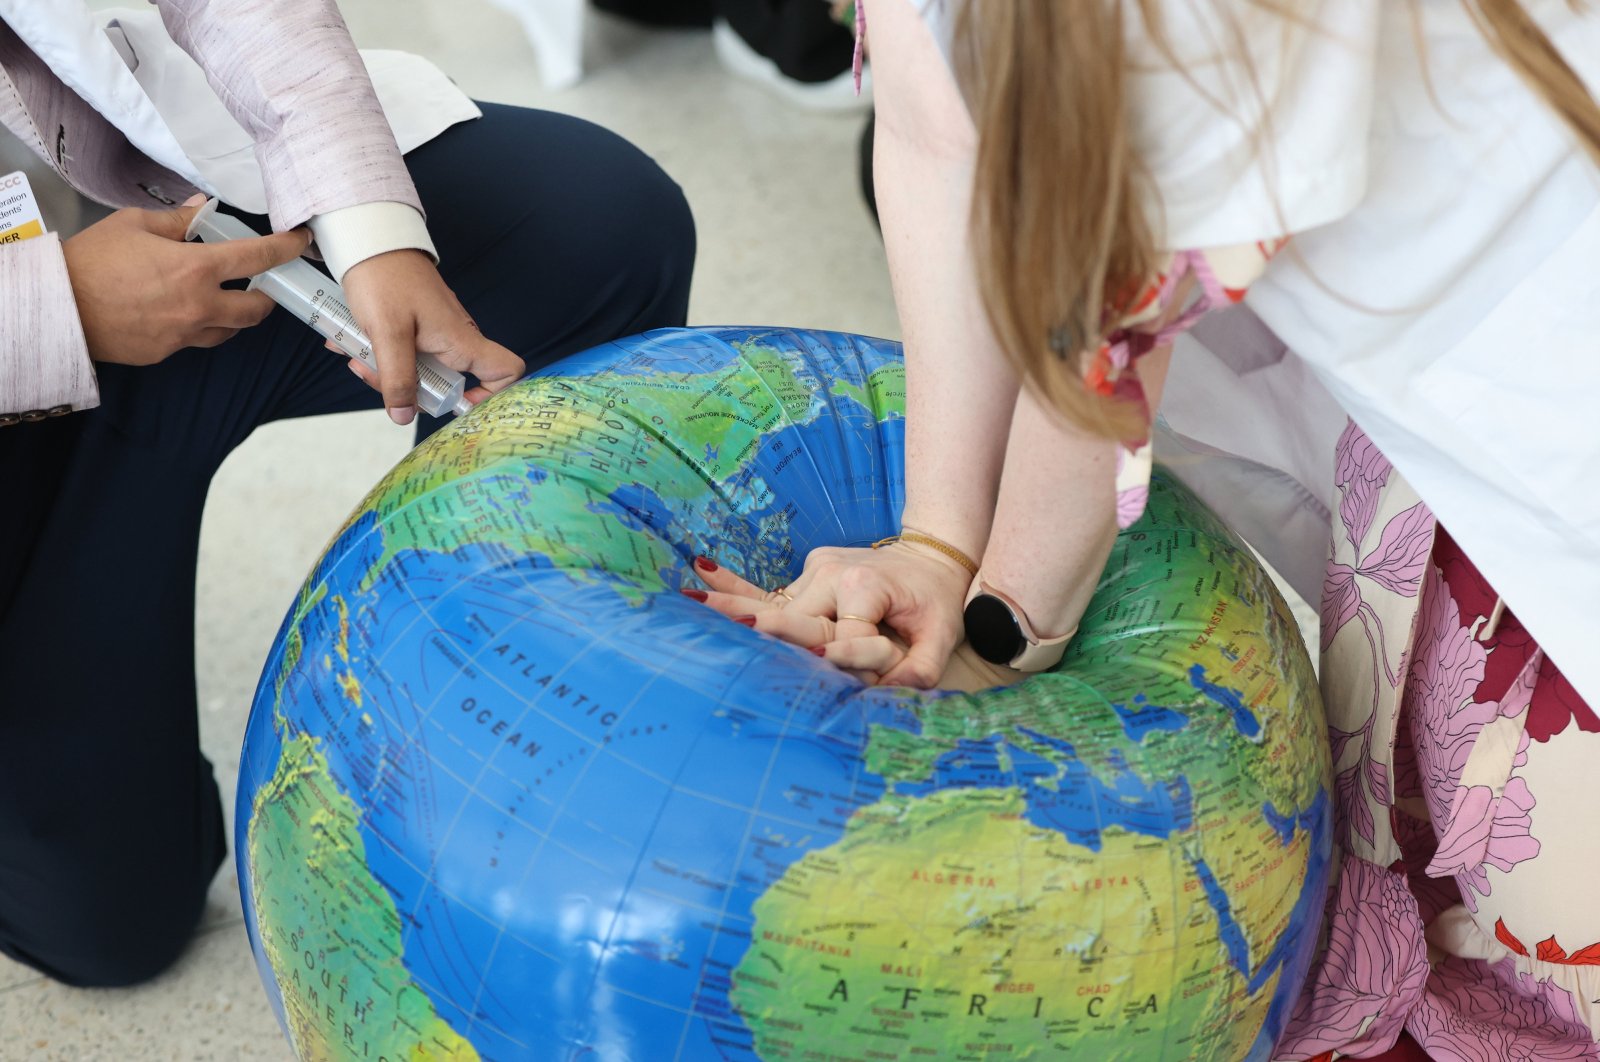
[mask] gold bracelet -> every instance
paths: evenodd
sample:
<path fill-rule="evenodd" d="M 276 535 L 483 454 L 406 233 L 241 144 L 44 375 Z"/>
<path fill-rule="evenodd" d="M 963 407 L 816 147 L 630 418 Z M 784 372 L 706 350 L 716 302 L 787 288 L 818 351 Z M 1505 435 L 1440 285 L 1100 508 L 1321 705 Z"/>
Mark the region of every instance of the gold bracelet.
<path fill-rule="evenodd" d="M 975 578 L 980 567 L 963 551 L 936 537 L 903 527 L 900 534 L 882 539 L 873 543 L 871 548 L 875 549 L 901 541 L 927 546 L 957 562 Z"/>

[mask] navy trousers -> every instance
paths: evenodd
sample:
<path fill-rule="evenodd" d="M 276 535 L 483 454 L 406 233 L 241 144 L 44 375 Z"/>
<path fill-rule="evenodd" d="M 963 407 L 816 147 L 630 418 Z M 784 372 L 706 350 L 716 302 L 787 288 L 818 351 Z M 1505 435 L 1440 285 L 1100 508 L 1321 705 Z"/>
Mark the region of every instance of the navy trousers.
<path fill-rule="evenodd" d="M 308 328 L 281 311 L 214 350 L 188 349 L 150 368 L 99 365 L 102 407 L 90 412 L 0 430 L 0 952 L 75 986 L 112 986 L 139 982 L 167 968 L 186 946 L 226 848 L 213 766 L 199 752 L 193 633 L 198 538 L 208 486 L 221 461 L 258 426 L 277 419 L 381 407 L 379 395 L 357 380 Z M 531 368 L 618 336 L 684 323 L 695 247 L 693 223 L 681 191 L 649 158 L 613 134 L 575 118 L 486 104 L 483 119 L 455 127 L 407 157 L 440 254 L 442 274 L 486 334 L 520 354 Z"/>

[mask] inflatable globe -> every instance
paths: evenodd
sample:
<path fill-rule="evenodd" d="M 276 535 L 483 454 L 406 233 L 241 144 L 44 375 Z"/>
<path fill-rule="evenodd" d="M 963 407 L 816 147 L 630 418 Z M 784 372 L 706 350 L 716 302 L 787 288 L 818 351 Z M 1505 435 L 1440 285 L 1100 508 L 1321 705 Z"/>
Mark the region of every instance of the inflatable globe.
<path fill-rule="evenodd" d="M 1247 548 L 1168 475 L 1157 473 L 1145 517 L 1120 537 L 1079 633 L 1058 670 L 976 695 L 868 687 L 809 653 L 733 623 L 678 593 L 701 552 L 769 587 L 791 581 L 814 546 L 867 544 L 895 531 L 903 497 L 904 371 L 897 345 L 853 336 L 774 330 L 664 331 L 596 349 L 531 376 L 418 447 L 378 485 L 331 544 L 289 613 L 261 681 L 242 754 L 236 846 L 249 930 L 265 985 L 300 1059 L 499 1060 L 1265 1059 L 1292 1006 L 1315 946 L 1328 878 L 1330 762 L 1314 676 L 1290 613 Z"/>

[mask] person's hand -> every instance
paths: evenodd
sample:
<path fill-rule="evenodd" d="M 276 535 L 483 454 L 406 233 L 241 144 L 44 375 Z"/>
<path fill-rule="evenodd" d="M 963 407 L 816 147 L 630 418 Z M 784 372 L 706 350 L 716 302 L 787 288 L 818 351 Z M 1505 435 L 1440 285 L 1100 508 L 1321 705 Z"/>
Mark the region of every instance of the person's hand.
<path fill-rule="evenodd" d="M 694 569 L 710 591 L 684 591 L 722 613 L 815 653 L 842 668 L 884 684 L 931 688 L 939 683 L 963 635 L 962 604 L 972 578 L 965 568 L 941 553 L 912 543 L 900 542 L 882 549 L 816 549 L 808 556 L 801 577 L 781 591 L 758 588 L 706 558 L 697 558 Z"/>
<path fill-rule="evenodd" d="M 215 245 L 184 242 L 186 228 L 205 199 L 198 196 L 175 211 L 120 210 L 65 241 L 63 245 L 68 272 L 90 356 L 97 361 L 136 365 L 154 364 L 185 347 L 216 347 L 242 329 L 260 323 L 275 305 L 264 293 L 223 289 L 223 281 L 246 278 L 298 258 L 308 247 L 311 235 L 304 229 Z"/>
<path fill-rule="evenodd" d="M 474 404 L 511 385 L 526 372 L 522 359 L 508 349 L 484 337 L 426 254 L 416 250 L 396 250 L 367 259 L 348 269 L 342 282 L 353 314 L 370 339 L 379 370 L 377 375 L 352 358 L 350 369 L 380 391 L 391 420 L 405 426 L 415 418 L 417 385 L 416 355 L 420 351 L 433 354 L 450 367 L 478 378 L 479 385 L 468 390 L 465 397 Z"/>

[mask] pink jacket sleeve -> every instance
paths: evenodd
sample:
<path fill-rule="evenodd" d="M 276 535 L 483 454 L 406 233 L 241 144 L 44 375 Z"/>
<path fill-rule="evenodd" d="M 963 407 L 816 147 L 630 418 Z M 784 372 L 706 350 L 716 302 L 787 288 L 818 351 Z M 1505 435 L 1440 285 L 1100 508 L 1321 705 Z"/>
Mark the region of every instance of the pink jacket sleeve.
<path fill-rule="evenodd" d="M 98 390 L 58 235 L 54 233 L 19 242 L 0 245 L 0 288 L 8 318 L 0 329 L 0 430 L 21 420 L 93 408 L 99 404 Z"/>
<path fill-rule="evenodd" d="M 171 37 L 197 61 L 225 104 L 254 140 L 266 187 L 272 224 L 279 232 L 341 208 L 373 202 L 396 202 L 421 210 L 421 204 L 366 71 L 334 0 L 156 0 Z"/>

